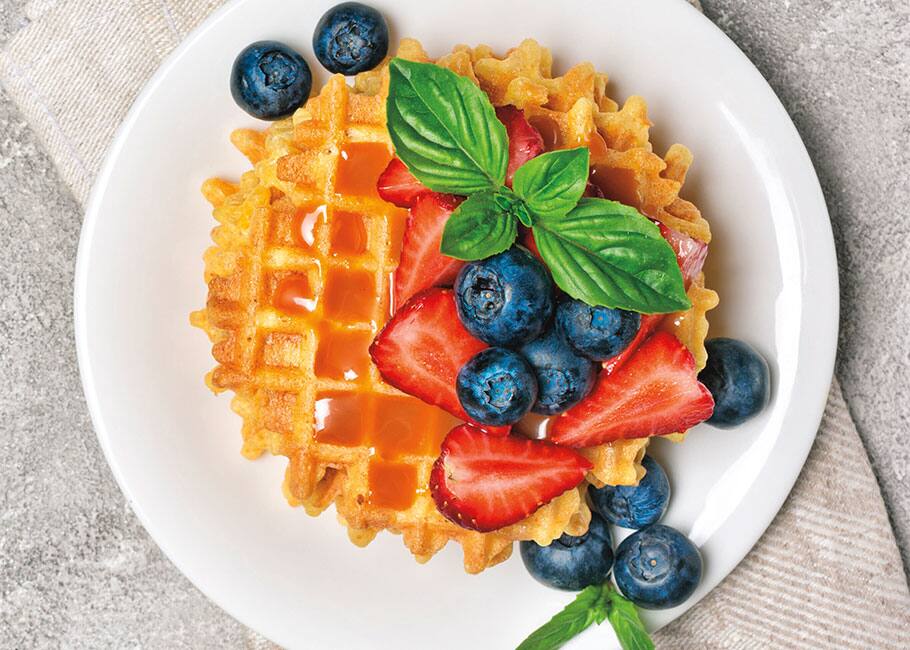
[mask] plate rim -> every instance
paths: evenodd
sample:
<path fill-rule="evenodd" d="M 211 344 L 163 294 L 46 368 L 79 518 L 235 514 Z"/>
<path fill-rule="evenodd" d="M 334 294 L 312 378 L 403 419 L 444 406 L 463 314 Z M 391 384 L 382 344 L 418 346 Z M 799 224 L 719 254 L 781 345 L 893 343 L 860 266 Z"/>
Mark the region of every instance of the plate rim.
<path fill-rule="evenodd" d="M 110 437 L 96 388 L 89 351 L 86 309 L 88 292 L 90 250 L 100 217 L 103 199 L 110 186 L 111 177 L 124 144 L 142 109 L 159 85 L 187 51 L 201 38 L 220 23 L 226 16 L 250 0 L 229 0 L 204 18 L 161 63 L 139 92 L 114 134 L 85 206 L 77 251 L 73 290 L 73 324 L 80 378 L 91 421 L 106 461 L 130 508 L 150 537 L 173 565 L 207 598 L 243 625 L 271 639 L 267 632 L 253 624 L 247 612 L 226 604 L 223 598 L 199 582 L 173 548 L 163 540 L 137 501 L 111 447 Z M 772 87 L 748 57 L 722 29 L 686 0 L 662 0 L 668 4 L 685 4 L 695 22 L 701 22 L 721 36 L 730 56 L 738 57 L 763 89 L 770 93 L 797 145 L 798 166 L 806 168 L 814 182 L 805 190 L 812 193 L 821 221 L 824 241 L 814 241 L 815 251 L 823 257 L 831 279 L 825 301 L 833 327 L 820 334 L 825 351 L 824 366 L 818 374 L 828 379 L 828 385 L 833 381 L 839 331 L 840 297 L 838 263 L 829 211 L 814 165 L 803 140 L 789 113 Z M 806 436 L 794 458 L 798 460 L 798 470 L 779 485 L 770 499 L 774 506 L 756 528 L 760 531 L 754 542 L 745 549 L 722 580 L 734 570 L 751 551 L 778 514 L 800 475 L 816 438 L 828 397 L 827 390 L 811 404 L 803 406 L 812 413 L 808 420 L 816 424 L 811 436 Z M 719 582 L 686 605 L 682 615 L 718 586 Z M 794 223 L 802 222 L 796 214 Z"/>

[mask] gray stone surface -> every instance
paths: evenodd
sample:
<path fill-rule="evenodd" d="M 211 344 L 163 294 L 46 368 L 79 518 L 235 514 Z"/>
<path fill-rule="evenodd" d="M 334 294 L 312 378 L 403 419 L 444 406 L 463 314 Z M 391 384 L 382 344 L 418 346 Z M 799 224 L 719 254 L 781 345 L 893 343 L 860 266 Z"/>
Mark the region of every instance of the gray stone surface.
<path fill-rule="evenodd" d="M 72 276 L 81 214 L 31 132 L 0 89 L 0 366 L 2 433 L 0 437 L 0 647 L 242 647 L 260 643 L 194 589 L 166 560 L 126 507 L 97 446 L 79 386 L 72 335 Z M 906 563 L 910 560 L 910 438 L 907 434 L 910 338 L 910 280 L 907 269 L 910 228 L 905 212 L 910 203 L 908 143 L 910 139 L 910 5 L 904 0 L 845 1 L 831 0 L 752 2 L 728 0 L 703 0 L 705 12 L 741 46 L 777 90 L 805 139 L 822 181 L 836 233 L 842 280 L 842 330 L 838 374 L 883 488 Z M 25 0 L 0 0 L 0 45 L 26 23 Z"/>
<path fill-rule="evenodd" d="M 26 8 L 27 2 L 23 0 L 0 0 L 0 43 L 4 43 L 14 34 L 28 23 L 26 15 Z"/>

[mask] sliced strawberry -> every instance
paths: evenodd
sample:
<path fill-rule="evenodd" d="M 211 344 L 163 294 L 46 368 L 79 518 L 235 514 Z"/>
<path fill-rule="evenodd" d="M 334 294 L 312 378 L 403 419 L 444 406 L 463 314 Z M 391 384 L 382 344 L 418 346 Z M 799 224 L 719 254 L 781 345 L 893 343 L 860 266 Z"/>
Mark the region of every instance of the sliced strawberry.
<path fill-rule="evenodd" d="M 539 131 L 532 126 L 524 116 L 523 111 L 512 106 L 507 105 L 496 109 L 497 118 L 505 125 L 509 141 L 509 157 L 506 184 L 511 187 L 513 177 L 516 170 L 527 161 L 543 153 L 545 149 L 543 139 Z"/>
<path fill-rule="evenodd" d="M 464 262 L 444 255 L 440 251 L 441 240 L 445 225 L 449 217 L 460 202 L 458 198 L 449 195 L 429 192 L 419 196 L 410 210 L 404 235 L 399 265 L 395 272 L 394 285 L 394 300 L 396 307 L 403 304 L 415 294 L 429 287 L 451 285 Z"/>
<path fill-rule="evenodd" d="M 456 392 L 456 378 L 461 367 L 474 355 L 488 346 L 470 335 L 458 319 L 453 290 L 433 288 L 417 295 L 400 308 L 377 336 L 369 349 L 372 360 L 387 383 L 430 404 L 437 406 L 463 420 L 470 420 L 461 405 Z M 507 435 L 510 427 L 479 426 L 492 435 Z"/>
<path fill-rule="evenodd" d="M 589 461 L 573 451 L 544 442 L 518 437 L 490 437 L 471 425 L 463 425 L 452 429 L 443 442 L 440 455 L 433 466 L 430 477 L 430 490 L 438 509 L 447 519 L 462 527 L 483 532 L 495 530 L 522 520 L 556 497 L 579 484 L 592 465 Z"/>
<path fill-rule="evenodd" d="M 684 431 L 710 417 L 713 413 L 714 401 L 708 389 L 698 381 L 694 358 L 682 343 L 671 334 L 659 331 L 648 339 L 624 365 L 612 374 L 602 373 L 592 393 L 580 403 L 560 416 L 553 425 L 549 437 L 552 442 L 572 447 L 589 447 L 621 439 L 638 438 Z"/>
<path fill-rule="evenodd" d="M 399 207 L 408 208 L 412 206 L 420 195 L 427 193 L 429 189 L 418 181 L 399 158 L 393 157 L 386 168 L 380 176 L 377 183 L 377 192 L 382 199 Z"/>
<path fill-rule="evenodd" d="M 449 289 L 432 288 L 416 296 L 401 307 L 378 335 L 370 347 L 370 354 L 384 380 L 399 389 L 443 409 L 464 420 L 468 419 L 457 398 L 455 384 L 458 372 L 465 363 L 487 345 L 469 334 L 458 318 L 453 291 Z"/>
<path fill-rule="evenodd" d="M 685 234 L 670 228 L 662 223 L 658 223 L 661 234 L 670 244 L 676 254 L 678 263 L 682 272 L 685 287 L 688 288 L 691 283 L 701 273 L 708 251 L 708 245 Z"/>
<path fill-rule="evenodd" d="M 639 330 L 635 337 L 625 349 L 621 352 L 603 363 L 603 367 L 606 373 L 609 374 L 617 370 L 625 361 L 629 359 L 640 346 L 655 330 L 665 315 L 663 314 L 642 314 L 641 318 Z"/>

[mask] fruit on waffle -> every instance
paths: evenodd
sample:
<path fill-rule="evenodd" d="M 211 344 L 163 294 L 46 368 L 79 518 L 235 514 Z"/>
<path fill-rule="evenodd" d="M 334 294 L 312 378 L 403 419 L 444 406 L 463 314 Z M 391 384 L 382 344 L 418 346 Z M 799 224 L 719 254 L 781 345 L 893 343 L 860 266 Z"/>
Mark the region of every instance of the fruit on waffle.
<path fill-rule="evenodd" d="M 233 390 L 233 408 L 243 419 L 243 454 L 252 459 L 267 451 L 290 459 L 283 487 L 288 501 L 315 516 L 333 503 L 353 542 L 366 545 L 382 529 L 398 533 L 418 560 L 425 561 L 452 539 L 462 544 L 466 571 L 478 572 L 509 557 L 514 541 L 532 540 L 543 546 L 564 534 L 581 535 L 590 520 L 583 478 L 597 485 L 635 485 L 644 473 L 641 464 L 649 436 L 678 433 L 711 415 L 694 373 L 705 364 L 706 312 L 717 305 L 717 295 L 705 287 L 701 271 L 711 231 L 696 207 L 678 196 L 693 157 L 678 144 L 661 157 L 651 150 L 645 101 L 633 96 L 621 108 L 604 94 L 608 79 L 585 63 L 554 79 L 549 51 L 529 39 L 500 58 L 487 47 L 459 47 L 435 63 L 478 85 L 494 107 L 508 147 L 488 153 L 502 169 L 501 184 L 516 189 L 490 192 L 489 200 L 518 221 L 501 223 L 547 263 L 559 289 L 571 294 L 571 281 L 548 262 L 559 254 L 559 238 L 548 235 L 546 207 L 532 198 L 533 180 L 521 165 L 550 151 L 584 151 L 581 207 L 615 204 L 617 220 L 641 219 L 641 235 L 667 250 L 679 288 L 671 300 L 667 283 L 645 290 L 653 310 L 641 315 L 637 333 L 618 354 L 598 361 L 603 367 L 589 394 L 561 414 L 537 424 L 563 446 L 522 438 L 531 416 L 511 427 L 469 413 L 455 382 L 462 369 L 491 345 L 466 322 L 466 293 L 457 288 L 474 258 L 443 254 L 454 214 L 469 216 L 484 192 L 432 191 L 413 174 L 430 177 L 403 154 L 403 140 L 392 137 L 386 111 L 394 72 L 388 63 L 357 76 L 352 88 L 336 75 L 291 118 L 277 121 L 267 131 L 238 130 L 231 139 L 254 165 L 236 184 L 213 178 L 202 187 L 219 223 L 205 257 L 208 301 L 191 319 L 210 336 L 217 365 L 206 379 L 213 391 Z M 636 387 L 642 400 L 654 399 L 652 369 L 677 377 L 687 417 L 660 417 L 631 433 L 605 431 L 589 417 L 601 396 Z M 417 41 L 404 40 L 394 61 L 430 61 Z M 553 391 L 546 358 L 532 369 L 541 392 Z M 472 481 L 482 467 L 496 469 L 497 480 Z M 583 356 L 564 341 L 558 353 Z M 518 265 L 543 264 L 528 253 Z"/>

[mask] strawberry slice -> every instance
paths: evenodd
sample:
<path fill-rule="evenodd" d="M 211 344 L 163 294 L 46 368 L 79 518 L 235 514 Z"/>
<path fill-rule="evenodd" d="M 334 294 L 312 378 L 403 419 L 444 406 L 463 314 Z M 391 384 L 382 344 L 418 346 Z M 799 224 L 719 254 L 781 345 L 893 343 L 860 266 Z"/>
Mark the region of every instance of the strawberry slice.
<path fill-rule="evenodd" d="M 609 374 L 617 370 L 625 361 L 629 359 L 645 340 L 655 331 L 665 314 L 642 314 L 641 318 L 639 331 L 627 347 L 622 352 L 607 360 L 603 364 L 604 371 Z"/>
<path fill-rule="evenodd" d="M 394 285 L 394 301 L 396 306 L 401 305 L 420 291 L 435 286 L 452 285 L 464 262 L 444 255 L 440 251 L 441 240 L 445 225 L 449 217 L 461 200 L 451 195 L 428 192 L 418 196 L 409 214 L 406 225 L 399 265 L 395 272 Z"/>
<path fill-rule="evenodd" d="M 399 309 L 374 340 L 369 350 L 371 358 L 385 381 L 393 386 L 430 404 L 437 406 L 463 420 L 471 421 L 462 407 L 456 393 L 456 378 L 461 367 L 474 355 L 488 346 L 470 335 L 458 319 L 453 290 L 433 288 L 418 294 Z M 511 428 L 477 425 L 491 435 L 506 435 Z"/>
<path fill-rule="evenodd" d="M 683 233 L 670 228 L 662 223 L 658 223 L 661 234 L 670 244 L 676 254 L 678 264 L 683 274 L 684 285 L 687 289 L 693 280 L 701 273 L 708 251 L 708 245 Z"/>
<path fill-rule="evenodd" d="M 539 131 L 532 126 L 524 116 L 523 111 L 512 106 L 507 105 L 496 109 L 497 118 L 505 125 L 509 141 L 509 158 L 506 183 L 511 188 L 513 175 L 519 167 L 529 160 L 543 153 L 545 149 L 543 139 Z"/>
<path fill-rule="evenodd" d="M 602 372 L 595 387 L 589 396 L 559 417 L 552 427 L 549 438 L 553 443 L 573 447 L 589 447 L 620 439 L 638 438 L 684 431 L 710 417 L 713 413 L 714 401 L 708 389 L 698 381 L 694 358 L 682 343 L 671 334 L 659 331 L 646 341 L 624 365 L 612 374 Z"/>
<path fill-rule="evenodd" d="M 377 181 L 377 192 L 382 199 L 399 207 L 406 208 L 413 206 L 418 197 L 428 192 L 428 188 L 419 182 L 400 159 L 394 156 Z"/>
<path fill-rule="evenodd" d="M 579 484 L 592 465 L 589 461 L 573 451 L 544 442 L 517 437 L 490 437 L 471 425 L 463 425 L 453 429 L 443 441 L 439 458 L 434 462 L 429 481 L 431 493 L 440 513 L 454 523 L 462 527 L 483 532 L 495 530 L 522 520 L 556 497 Z"/>

